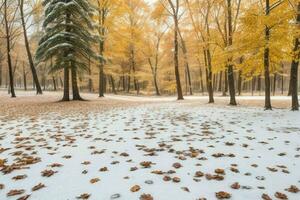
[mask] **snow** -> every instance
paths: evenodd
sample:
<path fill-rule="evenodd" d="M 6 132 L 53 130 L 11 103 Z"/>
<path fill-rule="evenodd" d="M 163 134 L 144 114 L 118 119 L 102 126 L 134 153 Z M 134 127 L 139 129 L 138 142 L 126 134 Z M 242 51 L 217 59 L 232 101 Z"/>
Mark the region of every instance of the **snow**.
<path fill-rule="evenodd" d="M 102 112 L 74 113 L 67 115 L 45 113 L 34 117 L 24 117 L 13 119 L 0 118 L 0 148 L 11 148 L 0 154 L 0 159 L 7 159 L 6 164 L 11 164 L 26 154 L 41 158 L 41 162 L 27 166 L 28 169 L 15 170 L 10 173 L 0 175 L 0 183 L 5 185 L 4 189 L 0 190 L 0 199 L 14 199 L 23 195 L 9 197 L 5 196 L 11 189 L 26 189 L 24 194 L 31 194 L 29 199 L 56 200 L 74 199 L 84 193 L 91 194 L 89 199 L 96 200 L 109 200 L 115 194 L 120 194 L 120 199 L 129 200 L 138 199 L 144 193 L 152 195 L 155 200 L 193 200 L 201 198 L 216 199 L 215 192 L 225 191 L 231 194 L 233 200 L 246 200 L 261 199 L 261 194 L 266 193 L 273 199 L 276 192 L 284 193 L 292 200 L 300 200 L 300 193 L 292 193 L 284 190 L 292 185 L 300 187 L 300 116 L 299 112 L 292 112 L 286 109 L 276 109 L 272 111 L 264 111 L 260 108 L 199 105 L 192 102 L 182 103 L 171 100 L 156 103 L 160 98 L 156 98 L 155 103 L 145 103 L 139 105 L 109 109 Z M 193 181 L 196 170 L 207 174 L 214 174 L 217 168 L 225 169 L 224 181 L 207 180 L 205 176 L 198 178 L 199 182 Z M 51 169 L 58 172 L 50 177 L 42 177 L 41 172 L 46 169 Z M 167 182 L 162 179 L 165 175 L 182 179 L 179 183 Z M 160 170 L 164 172 L 174 169 L 176 173 L 161 175 L 150 173 L 155 170 Z M 39 183 L 43 183 L 46 187 L 32 193 L 31 188 Z M 153 163 L 150 168 L 144 168 L 139 164 L 144 161 L 149 161 Z M 213 157 L 216 153 L 233 154 L 235 157 Z M 12 180 L 13 176 L 26 174 L 27 178 L 20 180 Z M 137 192 L 131 192 L 130 187 L 138 185 L 142 188 Z M 236 182 L 241 185 L 241 189 L 233 189 L 229 186 Z M 237 164 L 238 174 L 230 170 L 233 164 Z M 62 167 L 53 168 L 49 166 L 54 163 L 61 163 Z M 175 169 L 172 165 L 179 162 L 183 167 Z M 89 181 L 94 178 L 100 178 L 99 182 L 93 184 Z M 98 170 L 103 167 L 107 167 L 109 171 L 103 172 Z M 277 173 L 270 171 L 266 167 L 278 169 Z M 12 155 L 17 151 L 22 151 L 23 155 Z M 137 167 L 137 171 L 130 171 L 130 167 Z M 110 99 L 123 98 L 111 95 Z M 281 169 L 286 169 L 290 173 L 283 173 Z M 139 97 L 147 102 L 148 97 Z M 70 159 L 62 158 L 67 155 L 71 155 Z M 147 155 L 151 152 L 155 152 L 155 156 Z M 154 184 L 146 184 L 150 179 Z M 182 190 L 186 186 L 190 192 Z M 87 165 L 81 164 L 86 161 L 90 161 Z M 122 156 L 125 151 L 129 157 Z M 192 152 L 196 152 L 195 156 L 190 156 Z M 83 174 L 82 170 L 87 170 L 87 174 Z M 266 180 L 258 180 L 263 176 Z M 113 160 L 120 163 L 112 164 Z M 265 189 L 258 189 L 261 185 Z"/>

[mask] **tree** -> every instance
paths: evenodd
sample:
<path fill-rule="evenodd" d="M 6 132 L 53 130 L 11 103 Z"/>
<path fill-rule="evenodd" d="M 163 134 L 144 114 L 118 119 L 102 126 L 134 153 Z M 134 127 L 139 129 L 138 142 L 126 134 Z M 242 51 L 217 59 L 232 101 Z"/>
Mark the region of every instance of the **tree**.
<path fill-rule="evenodd" d="M 234 74 L 232 61 L 232 57 L 231 56 L 228 60 L 227 68 L 228 70 L 228 82 L 230 97 L 230 105 L 237 105 L 235 97 L 235 87 Z M 232 4 L 231 0 L 227 0 L 227 15 L 228 21 L 227 19 L 228 25 L 228 44 L 227 48 L 231 48 L 231 47 L 233 44 L 233 36 L 232 11 Z M 240 4 L 240 1 L 239 2 Z"/>
<path fill-rule="evenodd" d="M 163 1 L 161 1 L 166 10 L 171 16 L 173 18 L 174 26 L 174 68 L 176 81 L 177 97 L 178 100 L 182 100 L 184 99 L 183 96 L 180 78 L 179 67 L 179 43 L 178 39 L 179 21 L 179 11 L 180 7 L 179 0 L 175 0 L 174 2 L 171 0 L 167 0 L 167 2 Z"/>
<path fill-rule="evenodd" d="M 212 55 L 211 51 L 212 47 L 211 43 L 211 27 L 210 22 L 211 18 L 211 14 L 214 2 L 207 0 L 203 2 L 194 1 L 190 0 L 185 0 L 186 5 L 189 12 L 190 19 L 192 24 L 193 30 L 195 33 L 198 42 L 202 44 L 199 48 L 199 52 L 202 52 L 205 67 L 206 75 L 206 84 L 209 97 L 209 103 L 214 103 L 214 97 L 212 72 L 213 68 L 212 63 Z"/>
<path fill-rule="evenodd" d="M 270 80 L 270 74 L 269 70 L 270 66 L 270 60 L 269 56 L 270 52 L 269 48 L 270 32 L 270 27 L 267 25 L 265 25 L 265 40 L 264 59 L 264 67 L 265 85 L 265 109 L 268 110 L 272 110 L 271 99 L 270 97 L 271 93 Z M 270 12 L 270 4 L 269 0 L 266 0 L 265 9 L 265 15 L 268 16 L 269 16 Z"/>
<path fill-rule="evenodd" d="M 300 40 L 299 35 L 296 35 L 294 39 L 293 56 L 292 62 L 291 65 L 291 72 L 290 77 L 291 83 L 290 88 L 291 86 L 292 105 L 292 110 L 294 111 L 299 110 L 298 91 L 298 70 L 300 55 L 300 47 L 299 49 L 300 44 Z M 300 2 L 298 2 L 297 7 L 295 18 L 296 24 L 296 28 L 299 28 L 300 24 Z"/>
<path fill-rule="evenodd" d="M 110 3 L 109 0 L 96 0 L 97 8 L 97 14 L 98 26 L 97 31 L 99 35 L 99 55 L 101 55 L 103 57 L 105 49 L 105 39 L 107 30 L 106 25 L 107 15 L 108 15 Z M 105 62 L 104 60 L 100 58 L 99 61 L 99 88 L 98 93 L 99 91 L 99 97 L 104 97 L 105 85 L 105 77 L 104 68 Z"/>
<path fill-rule="evenodd" d="M 30 47 L 30 45 L 28 40 L 26 24 L 24 14 L 24 0 L 19 0 L 20 15 L 22 24 L 24 38 L 26 51 L 27 53 L 29 63 L 33 79 L 34 83 L 36 87 L 36 90 L 37 94 L 42 94 L 42 90 L 38 79 L 37 73 L 35 68 L 34 63 L 31 52 Z"/>
<path fill-rule="evenodd" d="M 3 9 L 1 9 L 3 16 L 4 33 L 3 34 L 6 41 L 6 54 L 8 67 L 9 77 L 9 88 L 12 99 L 16 97 L 14 86 L 14 73 L 12 61 L 11 54 L 13 47 L 15 44 L 16 39 L 19 35 L 19 30 L 16 24 L 17 13 L 19 5 L 14 1 L 3 0 L 1 7 Z"/>
<path fill-rule="evenodd" d="M 64 71 L 64 92 L 63 101 L 69 101 L 69 74 L 71 70 L 71 77 L 73 96 L 73 100 L 82 100 L 82 99 L 79 93 L 78 82 L 78 73 L 84 71 L 88 71 L 88 62 L 90 57 L 95 57 L 95 56 L 90 46 L 90 42 L 94 40 L 89 32 L 92 28 L 91 17 L 92 12 L 90 3 L 88 1 L 76 0 L 44 0 L 43 5 L 46 6 L 45 15 L 45 20 L 43 24 L 46 31 L 39 43 L 39 46 L 36 53 L 36 57 L 39 63 L 46 61 L 52 58 L 55 58 L 55 63 L 50 70 L 51 73 L 63 69 Z"/>

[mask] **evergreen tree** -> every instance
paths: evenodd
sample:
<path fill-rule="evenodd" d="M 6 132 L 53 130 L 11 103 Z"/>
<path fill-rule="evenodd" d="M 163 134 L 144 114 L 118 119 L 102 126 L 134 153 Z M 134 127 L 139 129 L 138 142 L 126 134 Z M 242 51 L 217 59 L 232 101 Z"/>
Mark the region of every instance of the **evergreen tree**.
<path fill-rule="evenodd" d="M 39 46 L 36 53 L 37 62 L 43 62 L 55 57 L 55 65 L 54 63 L 48 71 L 52 72 L 64 70 L 64 92 L 63 101 L 69 101 L 69 74 L 71 70 L 71 80 L 72 84 L 73 100 L 82 100 L 79 93 L 77 78 L 79 72 L 85 71 L 89 70 L 88 66 L 89 58 L 95 56 L 89 44 L 94 40 L 90 32 L 93 27 L 91 21 L 92 12 L 93 12 L 91 4 L 88 0 L 44 0 L 43 4 L 45 7 L 45 20 L 42 26 L 45 28 L 45 32 L 39 43 Z"/>

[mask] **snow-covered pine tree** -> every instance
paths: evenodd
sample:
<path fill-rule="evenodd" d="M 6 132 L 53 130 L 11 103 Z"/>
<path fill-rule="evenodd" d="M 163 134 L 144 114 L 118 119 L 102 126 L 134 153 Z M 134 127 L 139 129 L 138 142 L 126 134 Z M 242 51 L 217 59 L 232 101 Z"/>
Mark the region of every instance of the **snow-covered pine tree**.
<path fill-rule="evenodd" d="M 36 58 L 38 62 L 45 62 L 51 58 L 55 58 L 55 64 L 48 70 L 52 72 L 64 70 L 64 92 L 63 101 L 69 101 L 69 73 L 71 70 L 71 76 L 73 96 L 73 100 L 82 100 L 81 95 L 80 97 L 77 81 L 77 76 L 79 72 L 88 71 L 88 63 L 89 57 L 94 57 L 94 54 L 90 46 L 90 42 L 94 40 L 90 32 L 93 27 L 91 22 L 92 8 L 89 0 L 44 0 L 43 4 L 45 7 L 45 19 L 43 25 L 45 32 L 39 43 L 39 44 L 36 54 Z"/>

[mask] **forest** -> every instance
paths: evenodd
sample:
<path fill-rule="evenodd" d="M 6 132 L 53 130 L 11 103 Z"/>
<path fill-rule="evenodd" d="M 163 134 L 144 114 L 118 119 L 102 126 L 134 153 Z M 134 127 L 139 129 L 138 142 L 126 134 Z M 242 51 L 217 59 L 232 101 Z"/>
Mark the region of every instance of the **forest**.
<path fill-rule="evenodd" d="M 300 199 L 300 115 L 299 110 L 300 12 L 300 0 L 0 0 L 0 199 L 66 200 L 75 199 L 114 200 L 201 200 L 222 199 L 245 200 Z"/>
<path fill-rule="evenodd" d="M 229 96 L 229 105 L 236 105 L 236 95 L 246 94 L 251 95 L 265 94 L 265 109 L 272 109 L 271 95 L 291 95 L 291 110 L 298 110 L 299 105 L 297 97 L 299 87 L 298 78 L 299 46 L 299 13 L 300 5 L 298 1 L 286 0 L 279 1 L 205 0 L 159 1 L 127 0 L 93 0 L 75 6 L 72 1 L 54 3 L 50 1 L 33 0 L 17 1 L 1 1 L 0 86 L 8 89 L 12 97 L 16 96 L 15 89 L 36 90 L 36 94 L 42 94 L 44 90 L 63 90 L 63 101 L 70 101 L 70 89 L 74 100 L 81 100 L 80 91 L 96 93 L 101 97 L 106 93 L 148 95 L 177 95 L 179 101 L 185 95 L 201 94 L 209 96 L 209 103 L 214 103 L 214 94 Z"/>

